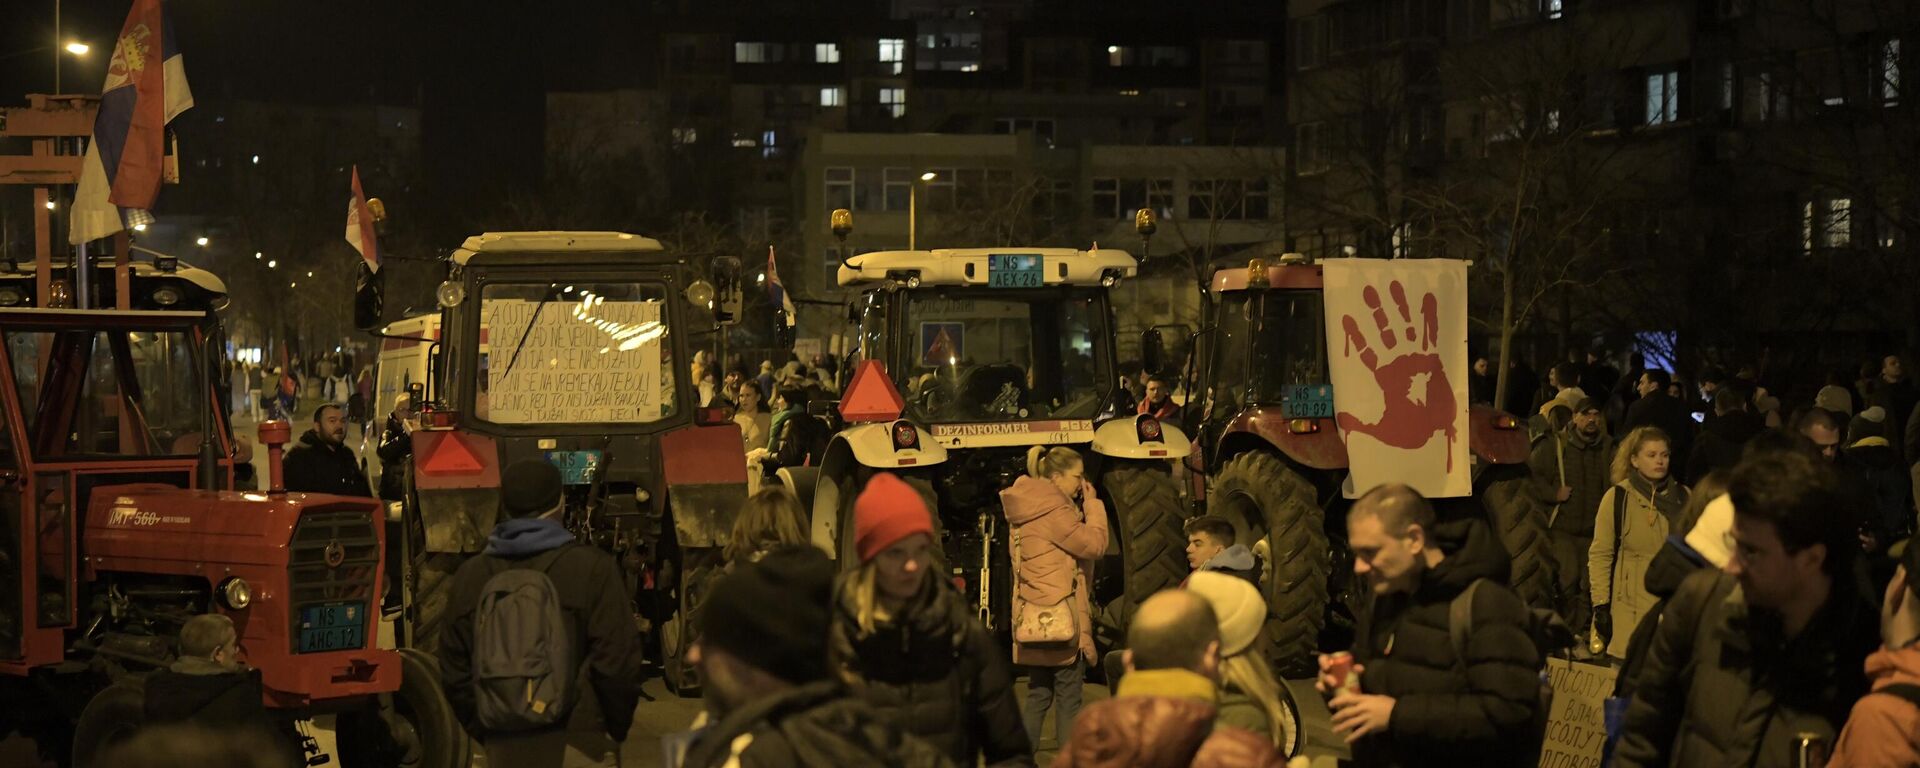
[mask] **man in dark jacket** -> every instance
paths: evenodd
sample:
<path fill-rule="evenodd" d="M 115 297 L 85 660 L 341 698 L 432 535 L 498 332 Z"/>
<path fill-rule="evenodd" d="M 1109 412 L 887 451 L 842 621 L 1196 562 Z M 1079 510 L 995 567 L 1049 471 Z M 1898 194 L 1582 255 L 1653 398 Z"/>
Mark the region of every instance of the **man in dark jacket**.
<path fill-rule="evenodd" d="M 150 724 L 189 722 L 229 734 L 244 730 L 274 749 L 272 764 L 290 766 L 304 765 L 304 759 L 296 745 L 301 743 L 289 720 L 271 715 L 264 707 L 260 672 L 238 664 L 237 631 L 231 619 L 221 614 L 203 614 L 187 620 L 180 633 L 178 659 L 167 668 L 149 674 L 145 683 L 144 716 Z"/>
<path fill-rule="evenodd" d="M 1142 603 L 1130 623 L 1122 660 L 1126 671 L 1113 698 L 1093 704 L 1077 716 L 1072 733 L 1053 763 L 1053 768 L 1280 768 L 1286 761 L 1269 739 L 1236 727 L 1216 725 L 1221 641 L 1216 615 L 1205 598 L 1183 589 L 1157 593 Z"/>
<path fill-rule="evenodd" d="M 1589 397 L 1575 403 L 1576 412 L 1567 426 L 1536 446 L 1529 462 L 1536 500 L 1549 509 L 1548 533 L 1554 561 L 1556 592 L 1555 608 L 1577 637 L 1585 637 L 1591 611 L 1586 566 L 1600 500 L 1610 486 L 1611 445 L 1603 429 L 1599 399 Z"/>
<path fill-rule="evenodd" d="M 1866 404 L 1881 406 L 1888 414 L 1888 439 L 1905 436 L 1910 432 L 1906 421 L 1920 404 L 1920 392 L 1904 370 L 1904 362 L 1901 356 L 1889 354 L 1883 358 L 1880 375 Z M 1920 463 L 1920 457 L 1906 451 L 1903 445 L 1895 445 L 1896 449 L 1902 451 L 1901 459 L 1908 464 Z"/>
<path fill-rule="evenodd" d="M 1714 417 L 1704 423 L 1685 464 L 1685 481 L 1690 486 L 1696 485 L 1708 474 L 1715 470 L 1730 471 L 1739 460 L 1747 442 L 1765 428 L 1764 420 L 1750 408 L 1751 393 L 1743 386 L 1730 384 L 1716 388 L 1713 398 Z"/>
<path fill-rule="evenodd" d="M 1236 543 L 1236 535 L 1232 524 L 1224 518 L 1214 515 L 1204 515 L 1188 520 L 1184 526 L 1187 539 L 1186 555 L 1191 569 L 1195 571 L 1211 570 L 1229 574 L 1249 581 L 1258 587 L 1262 566 L 1259 558 L 1245 545 Z"/>
<path fill-rule="evenodd" d="M 1671 441 L 1669 448 L 1672 456 L 1690 456 L 1696 423 L 1692 419 L 1685 404 L 1667 393 L 1671 380 L 1669 373 L 1659 369 L 1650 368 L 1641 375 L 1637 385 L 1640 396 L 1629 408 L 1620 433 L 1622 437 L 1635 428 L 1646 426 L 1657 427 L 1667 434 Z"/>
<path fill-rule="evenodd" d="M 558 592 L 573 651 L 568 658 L 583 660 L 604 720 L 604 729 L 617 750 L 629 731 L 638 701 L 644 663 L 630 596 L 614 558 L 596 547 L 578 545 L 557 518 L 563 507 L 562 479 L 557 468 L 542 459 L 522 459 L 508 466 L 501 476 L 502 504 L 510 518 L 496 526 L 483 553 L 464 562 L 453 576 L 447 600 L 447 620 L 439 652 L 443 688 L 458 719 L 486 748 L 489 764 L 507 766 L 559 766 L 564 756 L 567 719 L 563 714 L 554 726 L 539 730 L 516 732 L 489 731 L 478 719 L 472 654 L 475 640 L 475 615 L 490 577 L 555 550 L 563 550 L 546 562 L 544 570 Z M 570 711 L 574 701 L 559 704 Z"/>
<path fill-rule="evenodd" d="M 313 427 L 302 435 L 298 442 L 284 457 L 283 464 L 285 486 L 290 491 L 368 497 L 372 496 L 369 483 L 353 451 L 344 445 L 347 420 L 339 404 L 329 403 L 317 407 L 313 415 Z"/>
<path fill-rule="evenodd" d="M 1870 511 L 1866 518 L 1866 529 L 1873 539 L 1873 550 L 1877 551 L 1913 534 L 1916 522 L 1912 506 L 1909 473 L 1890 444 L 1884 410 L 1878 406 L 1871 406 L 1853 418 L 1848 426 L 1847 445 L 1839 459 L 1843 476 L 1856 484 L 1860 499 Z"/>
<path fill-rule="evenodd" d="M 706 705 L 692 732 L 669 739 L 667 748 L 685 768 L 719 768 L 726 765 L 802 768 L 883 765 L 911 768 L 947 768 L 953 765 L 944 753 L 884 722 L 868 703 L 850 695 L 830 672 L 828 644 L 835 566 L 811 546 L 797 545 L 771 551 L 756 562 L 740 562 L 714 585 L 695 618 L 699 640 L 689 649 L 688 660 L 700 671 Z"/>
<path fill-rule="evenodd" d="M 1374 608 L 1358 624 L 1353 672 L 1360 675 L 1360 692 L 1338 691 L 1339 682 L 1327 674 L 1328 657 L 1321 656 L 1321 692 L 1336 693 L 1329 703 L 1334 730 L 1350 743 L 1357 766 L 1530 766 L 1537 757 L 1540 736 L 1535 730 L 1541 657 L 1530 634 L 1530 613 L 1524 602 L 1504 584 L 1510 563 L 1498 540 L 1478 518 L 1436 526 L 1433 507 L 1410 487 L 1390 485 L 1378 487 L 1354 503 L 1347 520 L 1355 573 L 1371 588 Z M 1463 656 L 1455 649 L 1454 601 L 1472 586 Z"/>
<path fill-rule="evenodd" d="M 1877 641 L 1876 611 L 1859 590 L 1852 563 L 1859 548 L 1851 509 L 1831 467 L 1802 452 L 1772 452 L 1749 459 L 1735 469 L 1729 489 L 1733 510 L 1731 558 L 1723 570 L 1702 570 L 1687 576 L 1664 610 L 1630 704 L 1614 764 L 1626 768 L 1645 766 L 1784 768 L 1792 764 L 1797 734 L 1809 731 L 1832 743 L 1852 704 L 1867 691 L 1862 665 Z"/>

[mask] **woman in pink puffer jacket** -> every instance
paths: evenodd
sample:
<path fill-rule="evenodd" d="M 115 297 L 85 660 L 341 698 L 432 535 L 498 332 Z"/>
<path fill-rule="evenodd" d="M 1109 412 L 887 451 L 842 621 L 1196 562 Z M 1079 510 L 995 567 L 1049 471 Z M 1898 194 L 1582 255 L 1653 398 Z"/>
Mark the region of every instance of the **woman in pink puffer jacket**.
<path fill-rule="evenodd" d="M 1037 446 L 1028 451 L 1028 473 L 1000 494 L 1006 517 L 1018 539 L 1019 551 L 1014 552 L 1016 590 L 1026 603 L 1036 606 L 1053 605 L 1068 597 L 1079 634 L 1077 641 L 1056 643 L 1014 643 L 1012 660 L 1030 679 L 1023 715 L 1027 732 L 1038 749 L 1041 728 L 1048 710 L 1058 700 L 1055 728 L 1056 744 L 1064 746 L 1082 702 L 1082 689 L 1087 663 L 1095 658 L 1091 632 L 1090 586 L 1094 562 L 1104 554 L 1108 541 L 1107 511 L 1084 476 L 1084 461 L 1070 448 Z"/>

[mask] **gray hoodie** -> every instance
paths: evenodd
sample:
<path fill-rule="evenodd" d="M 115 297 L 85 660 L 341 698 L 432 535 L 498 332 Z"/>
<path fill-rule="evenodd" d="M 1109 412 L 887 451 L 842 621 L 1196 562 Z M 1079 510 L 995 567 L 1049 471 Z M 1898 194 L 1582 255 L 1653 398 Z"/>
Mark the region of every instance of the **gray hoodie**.
<path fill-rule="evenodd" d="M 1234 544 L 1218 553 L 1200 566 L 1199 570 L 1221 572 L 1245 579 L 1259 587 L 1260 561 L 1246 545 Z"/>

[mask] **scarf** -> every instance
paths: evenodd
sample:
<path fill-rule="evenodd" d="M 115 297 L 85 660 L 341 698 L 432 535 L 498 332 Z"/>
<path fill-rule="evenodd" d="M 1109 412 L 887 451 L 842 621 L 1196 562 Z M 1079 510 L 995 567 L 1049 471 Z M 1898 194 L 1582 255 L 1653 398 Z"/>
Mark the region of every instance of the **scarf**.
<path fill-rule="evenodd" d="M 1648 480 L 1635 470 L 1629 473 L 1628 482 L 1632 490 L 1648 500 L 1651 508 L 1646 521 L 1650 527 L 1656 523 L 1654 516 L 1657 513 L 1668 521 L 1670 530 L 1674 527 L 1687 501 L 1688 495 L 1686 488 L 1674 480 L 1670 474 L 1656 483 Z"/>
<path fill-rule="evenodd" d="M 774 445 L 780 435 L 780 428 L 798 409 L 793 407 L 789 407 L 775 414 L 771 418 L 767 434 L 769 438 L 769 448 Z"/>

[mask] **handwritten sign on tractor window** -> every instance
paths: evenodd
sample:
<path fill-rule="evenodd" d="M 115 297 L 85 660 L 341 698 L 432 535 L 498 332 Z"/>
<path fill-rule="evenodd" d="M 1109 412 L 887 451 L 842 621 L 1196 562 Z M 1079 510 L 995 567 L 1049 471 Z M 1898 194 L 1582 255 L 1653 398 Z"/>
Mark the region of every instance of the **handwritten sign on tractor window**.
<path fill-rule="evenodd" d="M 1608 666 L 1548 658 L 1548 668 L 1554 693 L 1539 766 L 1543 768 L 1597 768 L 1600 764 L 1605 737 L 1604 702 L 1614 689 L 1617 670 Z"/>
<path fill-rule="evenodd" d="M 487 300 L 483 309 L 489 340 L 484 418 L 495 423 L 637 423 L 657 420 L 670 411 L 672 381 L 662 368 L 662 347 L 667 338 L 660 301 L 585 302 L 541 302 L 517 300 Z"/>

